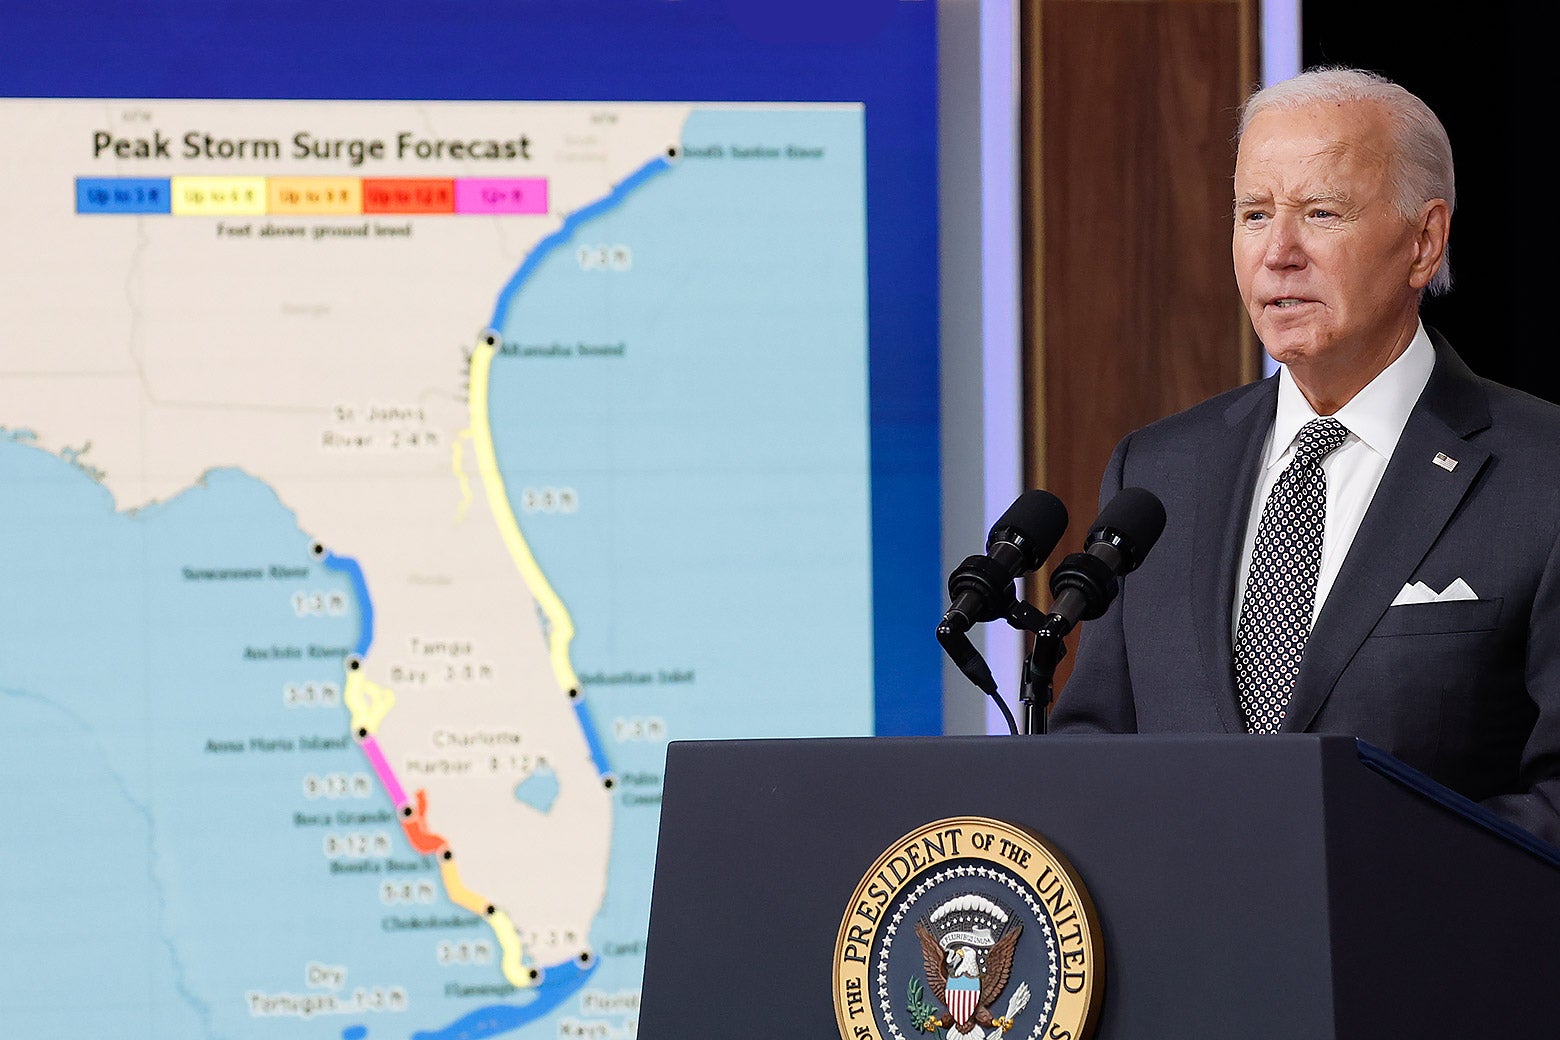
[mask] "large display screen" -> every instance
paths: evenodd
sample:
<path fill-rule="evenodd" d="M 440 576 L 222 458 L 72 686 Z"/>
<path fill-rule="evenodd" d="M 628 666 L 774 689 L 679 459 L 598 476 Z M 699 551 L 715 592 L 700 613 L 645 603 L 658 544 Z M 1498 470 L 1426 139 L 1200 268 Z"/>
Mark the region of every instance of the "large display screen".
<path fill-rule="evenodd" d="M 57 8 L 12 18 L 0 57 L 0 576 L 0 780 L 12 794 L 3 848 L 27 869 L 0 887 L 0 1029 L 8 1035 L 395 1038 L 634 1036 L 665 747 L 670 739 L 934 732 L 940 715 L 937 453 L 934 8 L 919 1 L 847 5 L 846 17 L 781 18 L 699 0 L 478 5 L 208 7 L 158 0 L 122 10 Z"/>

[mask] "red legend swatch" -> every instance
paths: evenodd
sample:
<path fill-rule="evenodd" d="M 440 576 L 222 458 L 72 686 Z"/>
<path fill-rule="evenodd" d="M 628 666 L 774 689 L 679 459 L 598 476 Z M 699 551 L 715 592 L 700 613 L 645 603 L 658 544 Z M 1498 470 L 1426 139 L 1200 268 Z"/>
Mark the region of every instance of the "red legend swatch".
<path fill-rule="evenodd" d="M 368 214 L 408 214 L 453 213 L 455 204 L 454 179 L 367 179 L 362 180 L 363 213 Z"/>

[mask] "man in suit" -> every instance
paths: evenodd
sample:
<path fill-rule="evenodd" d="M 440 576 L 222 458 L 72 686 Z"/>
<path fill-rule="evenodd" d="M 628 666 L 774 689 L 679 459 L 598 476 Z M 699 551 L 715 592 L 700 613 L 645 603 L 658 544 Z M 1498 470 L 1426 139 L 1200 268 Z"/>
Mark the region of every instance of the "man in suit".
<path fill-rule="evenodd" d="M 1242 114 L 1235 178 L 1233 254 L 1239 292 L 1258 336 L 1281 372 L 1134 432 L 1118 445 L 1102 481 L 1102 504 L 1124 486 L 1145 487 L 1163 499 L 1168 520 L 1163 536 L 1105 616 L 1085 626 L 1076 667 L 1057 701 L 1050 724 L 1058 732 L 1313 732 L 1357 735 L 1554 844 L 1560 840 L 1560 408 L 1474 376 L 1445 341 L 1418 321 L 1420 295 L 1449 286 L 1446 247 L 1455 198 L 1449 141 L 1437 117 L 1414 95 L 1367 72 L 1313 70 L 1251 96 Z"/>

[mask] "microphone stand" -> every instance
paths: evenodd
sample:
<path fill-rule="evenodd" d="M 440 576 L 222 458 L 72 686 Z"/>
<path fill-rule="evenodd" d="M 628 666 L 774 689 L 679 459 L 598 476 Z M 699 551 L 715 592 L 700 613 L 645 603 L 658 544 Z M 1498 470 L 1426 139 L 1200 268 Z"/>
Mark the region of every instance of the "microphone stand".
<path fill-rule="evenodd" d="M 1047 715 L 1052 696 L 1054 671 L 1067 651 L 1061 640 L 1065 630 L 1059 626 L 1064 620 L 1057 615 L 1045 615 L 1025 600 L 1016 599 L 1005 617 L 1011 626 L 1035 636 L 1024 666 L 1019 695 L 1023 720 L 1022 732 L 1027 735 L 1047 733 Z M 1038 684 L 1044 699 L 1036 698 L 1037 680 L 1043 676 L 1043 682 Z"/>
<path fill-rule="evenodd" d="M 1048 710 L 1054 695 L 1054 673 L 1067 651 L 1062 639 L 1068 627 L 1058 614 L 1044 615 L 1034 627 L 1025 627 L 1034 637 L 1024 668 L 1020 696 L 1023 706 L 1025 733 L 1044 734 L 1048 732 Z"/>

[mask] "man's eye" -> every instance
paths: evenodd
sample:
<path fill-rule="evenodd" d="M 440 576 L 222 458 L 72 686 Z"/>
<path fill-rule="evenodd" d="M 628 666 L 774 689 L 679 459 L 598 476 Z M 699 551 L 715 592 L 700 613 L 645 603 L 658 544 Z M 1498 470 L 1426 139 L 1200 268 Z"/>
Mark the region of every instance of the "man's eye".
<path fill-rule="evenodd" d="M 1268 214 L 1262 211 L 1254 211 L 1246 211 L 1240 214 L 1240 221 L 1244 224 L 1250 225 L 1260 223 L 1267 219 Z"/>
<path fill-rule="evenodd" d="M 1312 217 L 1319 219 L 1329 219 L 1334 217 L 1337 215 L 1332 211 L 1321 209 L 1316 209 L 1312 211 Z"/>

